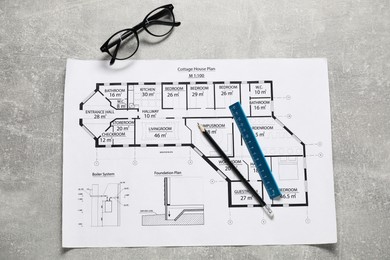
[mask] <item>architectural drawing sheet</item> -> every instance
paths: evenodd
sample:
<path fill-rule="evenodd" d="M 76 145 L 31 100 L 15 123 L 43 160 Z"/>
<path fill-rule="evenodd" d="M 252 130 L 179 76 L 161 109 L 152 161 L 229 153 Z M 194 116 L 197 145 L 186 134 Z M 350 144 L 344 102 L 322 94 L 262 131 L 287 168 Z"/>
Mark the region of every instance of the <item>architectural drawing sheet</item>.
<path fill-rule="evenodd" d="M 326 59 L 254 59 L 250 60 L 187 60 L 153 61 L 132 60 L 109 67 L 107 61 L 89 61 L 67 60 L 65 95 L 63 158 L 63 247 L 106 247 L 175 246 L 299 244 L 337 243 L 333 175 L 329 93 Z M 273 200 L 269 198 L 228 107 L 237 101 L 241 103 L 283 196 Z M 207 141 L 198 128 L 197 123 L 202 124 L 248 181 L 274 212 L 274 218 L 269 218 L 251 194 Z"/>

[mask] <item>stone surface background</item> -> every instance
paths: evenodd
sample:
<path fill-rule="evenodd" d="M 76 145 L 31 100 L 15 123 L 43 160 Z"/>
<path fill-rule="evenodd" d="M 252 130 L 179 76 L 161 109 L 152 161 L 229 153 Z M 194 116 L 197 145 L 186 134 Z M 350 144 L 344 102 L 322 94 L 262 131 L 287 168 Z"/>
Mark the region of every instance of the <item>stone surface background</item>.
<path fill-rule="evenodd" d="M 103 59 L 98 47 L 115 31 L 135 25 L 151 10 L 166 3 L 161 1 L 97 0 L 42 0 L 38 1 L 0 0 L 0 259 L 52 259 L 56 258 L 93 259 L 129 258 L 140 259 L 331 259 L 388 259 L 390 255 L 390 103 L 390 4 L 389 0 L 295 1 L 286 0 L 276 1 L 252 0 L 174 1 L 176 18 L 183 23 L 169 38 L 158 44 L 143 43 L 134 59 L 264 58 L 323 57 L 328 58 L 331 106 L 335 189 L 338 230 L 338 243 L 333 245 L 163 248 L 114 248 L 65 250 L 61 248 L 62 134 L 65 67 L 67 58 L 88 59 Z"/>

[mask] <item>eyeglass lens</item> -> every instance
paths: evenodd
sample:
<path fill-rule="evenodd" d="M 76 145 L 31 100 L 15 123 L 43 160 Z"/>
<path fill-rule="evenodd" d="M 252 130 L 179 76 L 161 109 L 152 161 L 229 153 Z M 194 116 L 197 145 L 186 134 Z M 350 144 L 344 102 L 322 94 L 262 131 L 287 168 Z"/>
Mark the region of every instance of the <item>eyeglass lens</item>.
<path fill-rule="evenodd" d="M 132 56 L 136 51 L 138 47 L 138 40 L 136 36 L 133 31 L 129 30 L 125 30 L 119 32 L 112 36 L 108 44 L 108 46 L 114 45 L 108 50 L 111 56 L 115 56 L 116 56 L 116 59 L 126 59 Z M 117 51 L 116 55 L 113 52 Z M 119 44 L 119 47 L 116 45 Z"/>
<path fill-rule="evenodd" d="M 160 8 L 155 10 L 151 13 L 145 18 L 145 26 L 147 31 L 151 34 L 155 36 L 163 36 L 167 34 L 173 29 L 174 23 L 174 18 L 173 14 L 170 9 L 164 8 Z"/>

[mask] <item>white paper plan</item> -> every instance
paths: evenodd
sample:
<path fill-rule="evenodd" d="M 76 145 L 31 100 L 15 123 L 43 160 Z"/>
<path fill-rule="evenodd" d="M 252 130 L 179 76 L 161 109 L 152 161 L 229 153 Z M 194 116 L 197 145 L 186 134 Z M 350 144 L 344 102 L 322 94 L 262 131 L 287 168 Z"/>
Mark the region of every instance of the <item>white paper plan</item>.
<path fill-rule="evenodd" d="M 119 63 L 110 68 L 107 61 L 68 60 L 66 72 L 64 119 L 63 168 L 63 247 L 114 247 L 300 244 L 336 243 L 337 239 L 333 176 L 329 95 L 327 64 L 325 59 L 254 59 L 250 60 L 187 60 L 153 61 L 133 60 Z M 228 107 L 237 101 L 241 103 L 283 196 L 278 199 L 270 200 Z M 198 128 L 197 123 L 202 124 L 252 186 L 272 209 L 274 216 L 271 220 L 226 163 L 207 141 Z"/>

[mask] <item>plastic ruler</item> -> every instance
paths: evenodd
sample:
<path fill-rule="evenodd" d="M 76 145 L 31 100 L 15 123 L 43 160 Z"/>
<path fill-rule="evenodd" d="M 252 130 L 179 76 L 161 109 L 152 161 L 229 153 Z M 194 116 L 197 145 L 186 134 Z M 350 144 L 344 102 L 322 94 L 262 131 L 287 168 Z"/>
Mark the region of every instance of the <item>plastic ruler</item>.
<path fill-rule="evenodd" d="M 280 190 L 274 178 L 270 168 L 262 151 L 256 137 L 241 105 L 238 101 L 229 107 L 233 117 L 245 143 L 253 161 L 258 172 L 269 196 L 272 199 L 279 197 L 281 194 Z"/>

